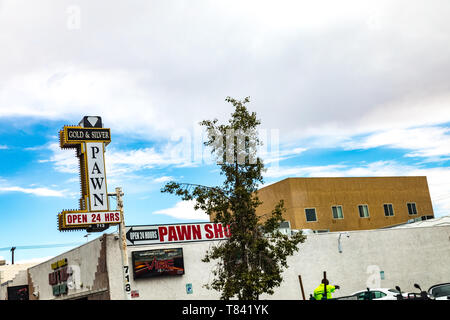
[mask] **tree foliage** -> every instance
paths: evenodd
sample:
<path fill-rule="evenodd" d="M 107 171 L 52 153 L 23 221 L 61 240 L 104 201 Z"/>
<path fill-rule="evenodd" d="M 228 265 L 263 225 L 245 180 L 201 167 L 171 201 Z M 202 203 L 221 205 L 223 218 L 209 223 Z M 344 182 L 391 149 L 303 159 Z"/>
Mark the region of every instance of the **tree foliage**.
<path fill-rule="evenodd" d="M 285 210 L 283 200 L 278 203 L 272 211 L 262 216 L 256 215 L 256 208 L 262 203 L 258 197 L 258 185 L 263 183 L 264 164 L 257 155 L 257 148 L 261 143 L 258 137 L 257 128 L 260 124 L 255 112 L 249 112 L 245 106 L 249 101 L 248 97 L 242 101 L 227 97 L 226 101 L 233 105 L 234 111 L 226 124 L 218 124 L 218 120 L 205 120 L 199 123 L 207 129 L 208 139 L 205 143 L 216 157 L 221 173 L 225 178 L 222 186 L 211 187 L 199 186 L 184 189 L 183 184 L 173 182 L 167 183 L 161 191 L 178 195 L 184 200 L 195 200 L 195 209 L 200 209 L 209 214 L 214 222 L 231 226 L 231 237 L 206 252 L 203 262 L 217 261 L 213 270 L 214 278 L 206 287 L 220 292 L 223 299 L 257 300 L 262 293 L 273 294 L 275 288 L 281 284 L 283 270 L 287 268 L 287 257 L 298 251 L 298 244 L 305 240 L 305 236 L 300 232 L 288 236 L 281 233 L 279 227 Z"/>

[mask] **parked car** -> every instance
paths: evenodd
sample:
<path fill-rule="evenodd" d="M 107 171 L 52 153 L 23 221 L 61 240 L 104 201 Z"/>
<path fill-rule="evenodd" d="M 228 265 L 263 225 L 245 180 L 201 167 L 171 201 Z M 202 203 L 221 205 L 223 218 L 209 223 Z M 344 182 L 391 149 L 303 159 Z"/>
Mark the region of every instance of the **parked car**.
<path fill-rule="evenodd" d="M 351 295 L 352 296 L 357 296 L 358 300 L 397 300 L 397 295 L 401 292 L 397 290 L 390 288 L 371 288 L 373 289 L 368 289 L 356 292 Z M 407 293 L 402 292 L 402 296 L 406 299 L 407 299 Z"/>
<path fill-rule="evenodd" d="M 433 298 L 436 300 L 450 300 L 450 283 L 443 283 L 431 286 L 428 290 L 428 294 Z"/>

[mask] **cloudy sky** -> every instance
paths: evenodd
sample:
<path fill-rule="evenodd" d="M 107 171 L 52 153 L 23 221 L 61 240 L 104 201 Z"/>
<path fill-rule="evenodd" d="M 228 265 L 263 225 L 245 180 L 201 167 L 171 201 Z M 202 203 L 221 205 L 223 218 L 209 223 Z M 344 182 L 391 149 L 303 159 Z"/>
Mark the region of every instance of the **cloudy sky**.
<path fill-rule="evenodd" d="M 85 232 L 59 233 L 55 218 L 62 209 L 77 209 L 79 194 L 78 166 L 73 150 L 60 150 L 57 134 L 64 125 L 76 125 L 84 115 L 101 116 L 105 127 L 111 128 L 112 142 L 107 146 L 106 157 L 109 191 L 120 185 L 125 193 L 125 212 L 127 225 L 204 221 L 206 216 L 192 210 L 192 205 L 159 191 L 164 183 L 171 180 L 209 185 L 220 185 L 221 177 L 202 145 L 202 134 L 197 122 L 207 119 L 227 120 L 233 108 L 224 100 L 228 96 L 240 99 L 250 95 L 249 107 L 261 120 L 261 135 L 265 143 L 264 157 L 268 169 L 264 177 L 267 184 L 289 177 L 342 176 L 382 176 L 413 175 L 427 176 L 436 216 L 448 215 L 450 208 L 450 4 L 447 0 L 342 1 L 221 1 L 104 1 L 0 0 L 0 248 L 37 244 L 86 242 Z M 18 261 L 55 255 L 68 248 L 16 250 Z M 2 250 L 0 255 L 9 260 L 9 250 Z"/>

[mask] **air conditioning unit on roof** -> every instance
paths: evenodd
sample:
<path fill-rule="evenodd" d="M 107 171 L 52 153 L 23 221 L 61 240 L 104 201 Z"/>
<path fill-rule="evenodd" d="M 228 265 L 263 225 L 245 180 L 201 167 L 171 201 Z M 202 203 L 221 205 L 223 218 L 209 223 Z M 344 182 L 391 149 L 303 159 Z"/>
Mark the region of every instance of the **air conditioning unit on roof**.
<path fill-rule="evenodd" d="M 279 227 L 279 231 L 283 234 L 291 236 L 291 229 L 290 222 L 288 221 L 284 221 L 280 223 Z"/>
<path fill-rule="evenodd" d="M 329 231 L 329 229 L 322 229 L 318 230 L 314 230 L 314 233 L 328 233 Z"/>

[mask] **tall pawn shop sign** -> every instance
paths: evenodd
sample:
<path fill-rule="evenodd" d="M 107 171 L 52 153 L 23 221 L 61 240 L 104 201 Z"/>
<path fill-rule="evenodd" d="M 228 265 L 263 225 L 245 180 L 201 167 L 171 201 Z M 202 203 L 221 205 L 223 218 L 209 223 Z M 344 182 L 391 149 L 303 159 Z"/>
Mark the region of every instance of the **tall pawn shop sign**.
<path fill-rule="evenodd" d="M 61 149 L 75 149 L 79 161 L 81 192 L 81 196 L 78 210 L 64 210 L 58 214 L 58 226 L 60 231 L 86 230 L 90 232 L 103 231 L 107 229 L 110 225 L 119 224 L 122 218 L 120 211 L 114 210 L 110 210 L 107 187 L 105 168 L 105 148 L 111 141 L 110 128 L 103 128 L 101 117 L 97 117 L 85 116 L 77 126 L 65 126 L 59 133 Z"/>

